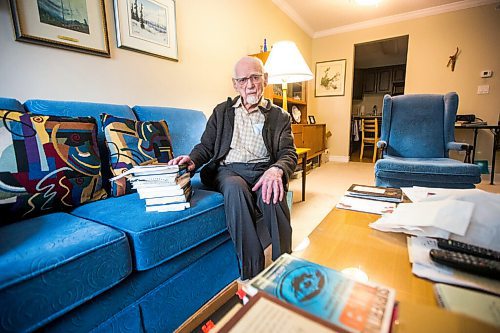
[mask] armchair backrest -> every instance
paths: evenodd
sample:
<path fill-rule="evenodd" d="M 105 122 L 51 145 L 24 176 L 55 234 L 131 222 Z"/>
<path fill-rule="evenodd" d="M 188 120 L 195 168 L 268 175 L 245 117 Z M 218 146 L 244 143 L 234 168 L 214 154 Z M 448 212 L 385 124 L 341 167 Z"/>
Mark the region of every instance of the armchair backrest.
<path fill-rule="evenodd" d="M 381 135 L 380 139 L 387 142 L 386 155 L 410 158 L 437 158 L 448 157 L 447 143 L 454 141 L 454 126 L 458 105 L 458 96 L 454 91 L 445 95 L 421 94 L 404 95 L 392 97 L 388 95 L 384 95 Z"/>

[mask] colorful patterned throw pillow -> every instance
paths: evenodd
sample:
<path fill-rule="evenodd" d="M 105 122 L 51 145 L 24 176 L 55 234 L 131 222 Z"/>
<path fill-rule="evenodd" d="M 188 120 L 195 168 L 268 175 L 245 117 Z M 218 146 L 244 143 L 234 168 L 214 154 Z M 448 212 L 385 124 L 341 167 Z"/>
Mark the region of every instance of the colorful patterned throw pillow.
<path fill-rule="evenodd" d="M 101 166 L 97 145 L 96 136 L 97 127 L 96 120 L 90 117 L 78 118 L 36 115 L 4 110 L 0 110 L 0 117 L 2 121 L 0 125 L 0 213 L 3 219 L 9 222 L 42 214 L 56 210 L 67 210 L 87 202 L 105 198 L 107 193 L 102 189 Z"/>
<path fill-rule="evenodd" d="M 148 164 L 155 162 L 160 162 L 165 163 L 174 157 L 171 144 L 171 139 L 167 123 L 164 121 L 149 121 L 145 122 L 121 118 L 106 114 L 101 114 L 102 124 L 107 146 L 109 151 L 111 171 L 114 176 L 121 174 L 134 166 Z M 124 177 L 111 183 L 111 195 L 118 196 L 133 192 L 127 178 L 129 177 Z"/>

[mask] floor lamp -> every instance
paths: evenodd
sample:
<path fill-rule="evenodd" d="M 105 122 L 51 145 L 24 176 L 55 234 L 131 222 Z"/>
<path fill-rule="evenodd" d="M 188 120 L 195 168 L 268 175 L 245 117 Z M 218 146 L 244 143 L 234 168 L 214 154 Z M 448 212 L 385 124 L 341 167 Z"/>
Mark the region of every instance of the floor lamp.
<path fill-rule="evenodd" d="M 268 84 L 281 84 L 283 93 L 283 109 L 287 111 L 287 84 L 292 83 L 306 81 L 312 79 L 313 75 L 297 47 L 295 43 L 290 41 L 279 41 L 274 44 L 265 65 L 265 69 L 268 74 Z"/>

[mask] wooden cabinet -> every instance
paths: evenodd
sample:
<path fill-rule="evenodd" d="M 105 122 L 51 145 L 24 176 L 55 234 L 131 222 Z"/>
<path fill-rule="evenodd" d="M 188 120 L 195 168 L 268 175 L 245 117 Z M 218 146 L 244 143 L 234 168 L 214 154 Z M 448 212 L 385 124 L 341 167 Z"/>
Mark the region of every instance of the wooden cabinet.
<path fill-rule="evenodd" d="M 387 93 L 391 94 L 394 93 L 394 85 L 398 87 L 397 91 L 401 93 L 401 86 L 404 90 L 405 70 L 405 65 L 398 65 L 396 66 L 390 66 L 366 69 L 362 70 L 362 75 L 358 75 L 358 77 L 362 77 L 363 94 L 383 94 Z M 358 96 L 353 96 L 353 99 L 362 99 Z M 356 86 L 356 81 L 353 85 Z"/>
<path fill-rule="evenodd" d="M 308 152 L 308 159 L 315 157 L 322 154 L 326 148 L 325 146 L 326 142 L 326 124 L 292 124 L 292 131 L 294 135 L 294 140 L 296 147 L 304 148 L 308 148 L 312 149 Z"/>
<path fill-rule="evenodd" d="M 377 83 L 377 71 L 374 69 L 369 69 L 364 71 L 363 78 L 363 93 L 376 93 Z"/>
<path fill-rule="evenodd" d="M 393 76 L 392 93 L 391 91 L 392 96 L 395 96 L 404 94 L 405 82 L 406 66 L 404 65 L 400 65 L 398 66 L 394 66 L 393 71 Z"/>
<path fill-rule="evenodd" d="M 362 100 L 363 98 L 363 70 L 361 69 L 356 69 L 354 70 L 353 89 L 353 94 L 352 99 L 355 100 Z"/>
<path fill-rule="evenodd" d="M 405 81 L 406 67 L 406 65 L 399 65 L 393 67 L 393 81 L 394 83 L 403 82 Z"/>
<path fill-rule="evenodd" d="M 306 82 L 300 82 L 296 83 L 291 83 L 287 85 L 287 108 L 290 113 L 293 107 L 298 108 L 301 112 L 301 124 L 307 124 L 307 101 L 306 97 L 307 93 L 307 86 Z M 281 85 L 277 84 L 273 85 L 269 84 L 264 91 L 264 97 L 268 98 L 272 100 L 274 104 L 281 106 L 283 105 L 283 94 Z M 269 56 L 269 51 L 256 54 L 253 54 L 250 56 L 254 56 L 262 60 L 264 64 Z"/>
<path fill-rule="evenodd" d="M 392 78 L 393 74 L 392 72 L 392 68 L 382 68 L 377 71 L 377 92 L 380 93 L 390 93 L 392 89 Z"/>

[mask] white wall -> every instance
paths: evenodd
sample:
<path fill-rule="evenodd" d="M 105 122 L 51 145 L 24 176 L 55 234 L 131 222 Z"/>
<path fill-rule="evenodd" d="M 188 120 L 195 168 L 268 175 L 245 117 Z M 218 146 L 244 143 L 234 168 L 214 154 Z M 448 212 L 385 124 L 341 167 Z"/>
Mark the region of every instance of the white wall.
<path fill-rule="evenodd" d="M 311 39 L 269 0 L 213 0 L 209 1 L 195 0 L 176 0 L 177 31 L 179 54 L 179 63 L 127 50 L 117 48 L 112 0 L 105 0 L 106 12 L 111 52 L 111 58 L 107 58 L 16 41 L 8 1 L 0 1 L 0 96 L 16 98 L 23 102 L 27 99 L 36 98 L 60 100 L 72 100 L 137 105 L 157 105 L 199 109 L 209 115 L 215 105 L 229 96 L 235 95 L 230 79 L 233 65 L 242 55 L 258 53 L 265 37 L 270 47 L 275 40 L 294 39 L 307 61 L 311 60 Z"/>

